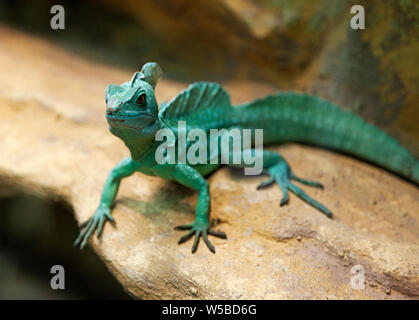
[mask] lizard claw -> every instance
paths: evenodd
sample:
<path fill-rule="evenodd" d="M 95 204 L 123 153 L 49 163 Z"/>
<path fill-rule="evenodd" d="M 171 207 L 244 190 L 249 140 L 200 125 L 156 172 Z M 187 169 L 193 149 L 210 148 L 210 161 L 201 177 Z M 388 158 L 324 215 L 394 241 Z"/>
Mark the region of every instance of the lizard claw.
<path fill-rule="evenodd" d="M 205 221 L 203 222 L 195 220 L 192 224 L 184 225 L 180 225 L 175 227 L 176 230 L 190 230 L 189 232 L 179 239 L 178 244 L 185 242 L 195 235 L 194 240 L 192 247 L 192 253 L 195 253 L 198 246 L 200 237 L 202 237 L 205 243 L 211 252 L 215 254 L 215 248 L 212 244 L 208 238 L 208 234 L 214 236 L 225 239 L 227 239 L 226 233 L 219 231 L 213 231 L 210 227 L 209 221 Z"/>
<path fill-rule="evenodd" d="M 89 238 L 96 229 L 97 231 L 97 238 L 99 239 L 102 234 L 104 224 L 107 219 L 114 223 L 114 219 L 110 213 L 110 209 L 104 208 L 98 208 L 95 212 L 92 217 L 80 225 L 81 230 L 78 236 L 73 245 L 75 247 L 80 246 L 80 250 L 84 248 Z"/>

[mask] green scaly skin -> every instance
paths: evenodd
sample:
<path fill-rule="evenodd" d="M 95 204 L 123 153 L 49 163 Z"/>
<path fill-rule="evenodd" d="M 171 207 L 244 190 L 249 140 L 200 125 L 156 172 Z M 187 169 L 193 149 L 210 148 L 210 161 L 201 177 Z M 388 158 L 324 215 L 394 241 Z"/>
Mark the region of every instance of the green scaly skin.
<path fill-rule="evenodd" d="M 97 236 L 100 237 L 105 220 L 114 220 L 110 209 L 115 199 L 122 177 L 127 177 L 137 172 L 160 177 L 164 179 L 176 181 L 198 192 L 195 221 L 190 224 L 175 227 L 179 230 L 190 230 L 178 241 L 181 243 L 194 236 L 192 252 L 196 251 L 200 236 L 211 251 L 215 252 L 214 247 L 208 239 L 208 235 L 225 238 L 225 233 L 211 229 L 209 217 L 210 213 L 210 195 L 208 183 L 204 177 L 218 168 L 219 164 L 182 164 L 178 163 L 161 165 L 156 163 L 155 152 L 161 142 L 155 140 L 156 131 L 163 128 L 171 129 L 177 137 L 177 122 L 181 120 L 186 121 L 187 131 L 193 128 L 200 128 L 209 133 L 209 129 L 234 128 L 264 129 L 264 145 L 287 142 L 299 142 L 328 148 L 347 153 L 376 164 L 419 184 L 419 162 L 395 140 L 376 127 L 363 121 L 363 119 L 314 96 L 292 93 L 281 93 L 263 98 L 235 107 L 231 106 L 228 94 L 217 84 L 204 82 L 194 84 L 159 109 L 154 93 L 154 89 L 162 71 L 156 63 L 146 63 L 140 72 L 136 72 L 132 79 L 120 86 L 111 85 L 106 89 L 107 119 L 110 131 L 122 140 L 130 150 L 131 156 L 121 161 L 110 173 L 105 183 L 99 205 L 92 217 L 82 225 L 82 229 L 74 245 L 84 247 L 92 233 L 97 229 Z M 294 181 L 314 187 L 323 187 L 320 183 L 299 178 L 293 173 L 285 159 L 275 152 L 253 149 L 252 152 L 262 152 L 264 173 L 270 177 L 258 185 L 258 189 L 277 183 L 282 191 L 281 205 L 288 203 L 288 190 L 331 218 L 332 214 L 329 209 L 306 194 Z M 246 166 L 243 162 L 240 166 Z"/>

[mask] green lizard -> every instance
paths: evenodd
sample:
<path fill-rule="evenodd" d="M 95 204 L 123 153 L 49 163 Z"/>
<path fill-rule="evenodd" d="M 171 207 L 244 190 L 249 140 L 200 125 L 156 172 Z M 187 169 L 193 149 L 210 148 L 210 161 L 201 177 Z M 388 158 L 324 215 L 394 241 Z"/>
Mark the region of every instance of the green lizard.
<path fill-rule="evenodd" d="M 106 91 L 107 119 L 111 133 L 120 138 L 128 147 L 131 156 L 121 161 L 110 173 L 105 183 L 99 205 L 92 217 L 81 226 L 82 230 L 73 245 L 83 248 L 96 228 L 100 238 L 105 220 L 115 221 L 111 215 L 111 206 L 114 201 L 122 178 L 127 177 L 137 172 L 160 177 L 167 180 L 173 180 L 198 192 L 195 221 L 190 224 L 177 226 L 178 230 L 190 230 L 179 240 L 179 244 L 194 236 L 192 252 L 197 249 L 198 242 L 201 236 L 211 252 L 215 252 L 214 247 L 208 239 L 208 235 L 226 238 L 225 232 L 213 231 L 210 225 L 210 195 L 208 183 L 204 177 L 220 167 L 219 163 L 175 163 L 157 164 L 155 156 L 156 150 L 162 142 L 155 138 L 157 132 L 163 128 L 172 130 L 177 139 L 178 133 L 176 128 L 178 121 L 186 121 L 186 129 L 199 128 L 208 131 L 214 128 L 263 128 L 264 144 L 291 142 L 300 142 L 337 150 L 364 159 L 398 174 L 419 184 L 419 161 L 389 135 L 350 112 L 344 111 L 326 101 L 306 94 L 280 93 L 263 98 L 235 107 L 231 106 L 228 94 L 217 83 L 203 82 L 195 83 L 159 109 L 154 92 L 155 86 L 162 72 L 157 63 L 146 63 L 140 72 L 136 72 L 131 80 L 121 85 L 109 85 Z M 258 153 L 263 159 L 263 172 L 270 177 L 259 184 L 258 189 L 269 186 L 274 183 L 278 184 L 283 194 L 280 204 L 288 203 L 288 190 L 331 218 L 332 214 L 329 209 L 306 194 L 293 180 L 314 187 L 323 187 L 320 183 L 299 178 L 293 172 L 285 159 L 274 151 L 252 149 L 253 154 Z"/>

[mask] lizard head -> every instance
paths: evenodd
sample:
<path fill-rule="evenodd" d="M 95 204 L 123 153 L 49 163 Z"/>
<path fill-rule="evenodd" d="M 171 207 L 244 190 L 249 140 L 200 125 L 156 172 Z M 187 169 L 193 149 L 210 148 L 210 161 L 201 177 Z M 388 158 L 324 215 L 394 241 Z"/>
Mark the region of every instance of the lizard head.
<path fill-rule="evenodd" d="M 123 136 L 143 133 L 146 134 L 149 127 L 155 127 L 158 120 L 158 105 L 154 93 L 154 89 L 158 80 L 162 73 L 161 69 L 157 63 L 150 62 L 145 64 L 140 72 L 136 72 L 130 81 L 119 86 L 112 84 L 108 86 L 105 93 L 107 106 L 106 115 L 110 131 L 117 136 Z"/>

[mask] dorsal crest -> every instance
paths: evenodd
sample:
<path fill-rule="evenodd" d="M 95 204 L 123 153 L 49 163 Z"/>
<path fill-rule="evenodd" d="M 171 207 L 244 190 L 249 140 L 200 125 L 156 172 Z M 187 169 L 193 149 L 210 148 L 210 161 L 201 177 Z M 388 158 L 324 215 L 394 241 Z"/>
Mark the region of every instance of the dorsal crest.
<path fill-rule="evenodd" d="M 210 82 L 198 82 L 192 84 L 164 106 L 160 112 L 160 117 L 166 121 L 187 120 L 193 120 L 198 118 L 205 119 L 210 119 L 217 114 L 221 114 L 225 111 L 230 108 L 230 98 L 228 94 L 219 84 Z"/>

